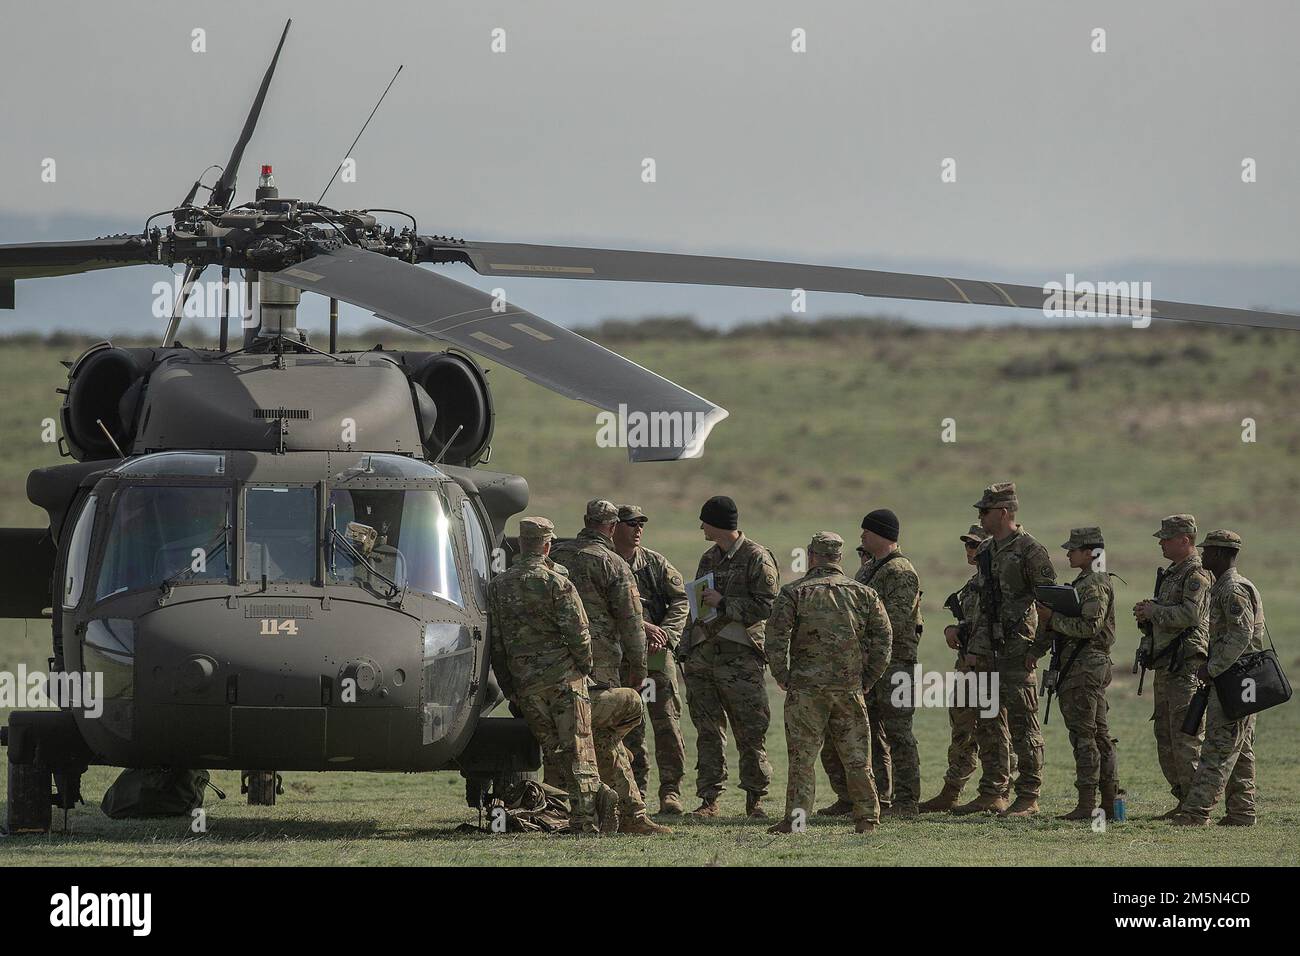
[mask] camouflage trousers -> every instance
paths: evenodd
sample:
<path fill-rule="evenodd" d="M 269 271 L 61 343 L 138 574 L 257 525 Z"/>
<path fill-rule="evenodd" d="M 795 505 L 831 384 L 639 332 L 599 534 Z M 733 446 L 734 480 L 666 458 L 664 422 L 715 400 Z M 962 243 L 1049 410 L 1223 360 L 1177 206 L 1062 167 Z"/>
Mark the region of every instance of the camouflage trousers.
<path fill-rule="evenodd" d="M 1198 687 L 1194 673 L 1206 659 L 1204 655 L 1197 654 L 1182 663 L 1177 671 L 1170 673 L 1162 662 L 1158 663 L 1154 683 L 1154 730 L 1160 767 L 1171 788 L 1171 792 L 1181 805 L 1189 790 L 1197 765 L 1204 736 L 1204 724 L 1197 735 L 1182 734 L 1181 728 L 1192 699 Z"/>
<path fill-rule="evenodd" d="M 1067 728 L 1074 755 L 1076 771 L 1076 789 L 1096 788 L 1100 784 L 1116 784 L 1116 756 L 1108 725 L 1108 705 L 1105 694 L 1111 680 L 1111 664 L 1107 651 L 1089 646 L 1078 653 L 1056 692 L 1061 716 Z M 1070 644 L 1064 652 L 1062 666 L 1074 655 L 1074 645 Z"/>
<path fill-rule="evenodd" d="M 947 754 L 948 766 L 944 776 L 945 783 L 961 791 L 979 766 L 979 747 L 976 734 L 979 707 L 964 705 L 958 706 L 955 699 L 950 700 L 948 710 L 950 726 L 950 743 Z M 960 659 L 954 664 L 954 672 L 962 674 L 971 672 L 971 667 Z M 1010 753 L 1010 773 L 1015 774 L 1018 768 L 1018 759 L 1013 749 Z"/>
<path fill-rule="evenodd" d="M 815 797 L 815 765 L 817 752 L 822 751 L 824 761 L 828 749 L 834 751 L 844 775 L 848 798 L 853 804 L 854 820 L 879 820 L 879 804 L 871 766 L 871 729 L 864 694 L 860 691 L 817 688 L 791 688 L 786 694 L 784 718 L 789 763 L 785 814 L 786 820 L 793 820 L 797 811 L 804 823 L 811 816 Z"/>
<path fill-rule="evenodd" d="M 644 702 L 637 690 L 626 687 L 605 689 L 591 688 L 591 699 L 593 735 L 600 780 L 615 791 L 618 796 L 620 814 L 625 819 L 646 815 L 646 807 L 632 771 L 630 757 L 622 741 L 643 724 Z"/>
<path fill-rule="evenodd" d="M 915 661 L 892 662 L 866 696 L 872 732 L 872 762 L 876 790 L 882 806 L 894 803 L 904 805 L 917 804 L 920 798 L 920 773 L 919 752 L 913 730 L 914 707 L 911 698 L 911 685 Z M 829 741 L 822 751 L 822 763 L 837 797 L 842 800 L 849 800 L 844 768 Z M 896 673 L 904 675 L 906 698 L 897 702 L 894 698 Z"/>
<path fill-rule="evenodd" d="M 576 832 L 594 832 L 597 828 L 594 799 L 601 787 L 593 741 L 591 704 L 584 677 L 532 694 L 520 696 L 516 702 L 523 717 L 542 750 L 546 782 L 569 793 L 571 805 L 571 828 Z"/>
<path fill-rule="evenodd" d="M 766 668 L 762 657 L 752 648 L 716 637 L 693 648 L 684 664 L 688 707 L 697 735 L 697 793 L 703 801 L 715 801 L 724 791 L 727 777 L 726 758 L 726 732 L 729 721 L 735 734 L 740 763 L 740 786 L 752 796 L 761 797 L 767 793 L 771 780 L 771 767 L 765 748 L 765 740 L 770 720 L 770 713 L 765 682 Z"/>
<path fill-rule="evenodd" d="M 1204 741 L 1201 746 L 1198 764 L 1187 795 L 1183 801 L 1184 812 L 1202 819 L 1208 818 L 1213 807 L 1226 792 L 1226 817 L 1240 822 L 1255 821 L 1255 766 L 1253 748 L 1256 715 L 1252 714 L 1238 720 L 1228 720 L 1218 699 L 1217 691 L 1211 691 L 1207 705 Z"/>
<path fill-rule="evenodd" d="M 1014 786 L 1018 797 L 1035 798 L 1040 794 L 1042 780 L 1043 742 L 1038 714 L 1038 686 L 1037 669 L 1026 670 L 1023 657 L 998 657 L 996 671 L 992 656 L 975 655 L 974 672 L 989 682 L 995 672 L 998 676 L 999 712 L 991 717 L 976 714 L 976 735 L 983 772 L 979 786 L 980 793 L 1007 796 L 1011 787 L 1011 752 L 1016 754 L 1017 774 Z"/>
<path fill-rule="evenodd" d="M 661 800 L 668 796 L 680 796 L 680 784 L 685 772 L 685 746 L 680 727 L 681 709 L 677 686 L 677 664 L 670 656 L 667 672 L 652 672 L 648 675 L 654 686 L 653 698 L 646 703 L 649 721 L 654 736 L 654 755 L 659 777 L 658 793 Z M 638 786 L 644 795 L 648 784 L 649 758 L 645 744 L 646 732 L 644 721 L 623 740 L 631 759 L 631 767 Z"/>

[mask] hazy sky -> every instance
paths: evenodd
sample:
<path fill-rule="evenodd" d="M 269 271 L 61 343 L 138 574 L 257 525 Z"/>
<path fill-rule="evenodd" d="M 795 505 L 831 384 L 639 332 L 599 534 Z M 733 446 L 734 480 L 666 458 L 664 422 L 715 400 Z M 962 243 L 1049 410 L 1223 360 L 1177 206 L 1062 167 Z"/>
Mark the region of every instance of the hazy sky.
<path fill-rule="evenodd" d="M 177 203 L 205 165 L 224 162 L 286 15 L 295 19 L 261 122 L 242 168 L 240 200 L 250 197 L 258 162 L 273 162 L 282 194 L 315 198 L 399 62 L 406 68 L 357 149 L 358 183 L 334 185 L 328 199 L 336 206 L 401 206 L 418 215 L 421 230 L 480 238 L 603 244 L 873 265 L 897 259 L 975 260 L 996 265 L 999 279 L 1028 279 L 1120 260 L 1300 265 L 1300 72 L 1295 53 L 1300 6 L 1291 2 L 1206 2 L 1202 0 L 808 3 L 748 2 L 226 2 L 110 3 L 46 1 L 0 13 L 0 213 L 11 218 L 83 213 L 133 221 Z M 1242 158 L 1257 160 L 1258 182 L 1241 183 Z M 191 52 L 191 29 L 206 28 L 207 53 Z M 57 160 L 57 183 L 39 181 L 44 157 Z M 940 183 L 940 163 L 955 158 L 957 183 Z M 807 53 L 791 52 L 791 30 L 807 30 Z M 658 182 L 640 181 L 644 157 L 656 159 Z M 491 53 L 491 30 L 505 29 L 507 53 Z M 1090 51 L 1096 27 L 1106 29 L 1107 53 Z"/>

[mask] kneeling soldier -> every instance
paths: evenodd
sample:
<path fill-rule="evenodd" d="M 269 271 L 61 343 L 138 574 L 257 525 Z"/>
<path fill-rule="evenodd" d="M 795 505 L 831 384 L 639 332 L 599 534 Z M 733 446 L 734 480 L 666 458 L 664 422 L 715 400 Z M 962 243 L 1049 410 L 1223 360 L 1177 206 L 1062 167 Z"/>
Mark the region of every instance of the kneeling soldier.
<path fill-rule="evenodd" d="M 521 554 L 511 567 L 493 578 L 488 588 L 488 609 L 493 629 L 491 652 L 493 670 L 500 687 L 516 705 L 542 749 L 546 765 L 556 768 L 571 801 L 570 831 L 574 833 L 597 832 L 595 801 L 600 785 L 592 734 L 591 709 L 586 676 L 592 671 L 593 659 L 587 617 L 577 591 L 565 575 L 553 568 L 547 560 L 555 528 L 547 518 L 531 517 L 520 519 L 519 543 Z"/>
<path fill-rule="evenodd" d="M 871 768 L 871 734 L 864 693 L 880 678 L 889 661 L 893 633 L 883 602 L 873 589 L 845 576 L 840 568 L 843 540 L 832 532 L 817 532 L 808 547 L 809 574 L 781 589 L 767 623 L 765 639 L 772 673 L 779 686 L 786 691 L 785 725 L 789 762 L 785 818 L 768 832 L 791 833 L 797 812 L 801 822 L 806 821 L 815 797 L 815 762 L 825 739 L 835 748 L 844 767 L 857 832 L 873 832 L 879 817 L 879 805 Z"/>
<path fill-rule="evenodd" d="M 1227 720 L 1216 689 L 1210 691 L 1206 712 L 1205 734 L 1198 765 L 1182 809 L 1171 821 L 1177 825 L 1201 826 L 1207 823 L 1212 809 L 1226 789 L 1226 813 L 1219 824 L 1249 826 L 1255 823 L 1255 769 L 1253 749 L 1255 713 L 1236 720 Z M 1202 543 L 1204 568 L 1216 577 L 1210 592 L 1209 625 L 1209 660 L 1200 666 L 1197 677 L 1207 682 L 1227 671 L 1243 653 L 1263 651 L 1265 626 L 1261 595 L 1255 585 L 1237 572 L 1236 563 L 1243 539 L 1233 531 L 1211 531 Z"/>
<path fill-rule="evenodd" d="M 1070 566 L 1079 572 L 1072 584 L 1080 600 L 1081 616 L 1073 617 L 1057 614 L 1040 602 L 1037 607 L 1041 627 L 1030 651 L 1029 668 L 1050 647 L 1056 646 L 1060 663 L 1056 679 L 1056 693 L 1075 756 L 1078 802 L 1075 808 L 1057 819 L 1068 820 L 1090 820 L 1098 805 L 1097 794 L 1100 785 L 1101 805 L 1108 819 L 1114 819 L 1114 802 L 1117 790 L 1115 750 L 1108 729 L 1108 706 L 1105 695 L 1111 680 L 1112 662 L 1108 653 L 1115 640 L 1114 594 L 1108 573 L 1093 568 L 1097 558 L 1104 552 L 1104 540 L 1099 527 L 1071 529 L 1070 539 L 1063 544 Z"/>

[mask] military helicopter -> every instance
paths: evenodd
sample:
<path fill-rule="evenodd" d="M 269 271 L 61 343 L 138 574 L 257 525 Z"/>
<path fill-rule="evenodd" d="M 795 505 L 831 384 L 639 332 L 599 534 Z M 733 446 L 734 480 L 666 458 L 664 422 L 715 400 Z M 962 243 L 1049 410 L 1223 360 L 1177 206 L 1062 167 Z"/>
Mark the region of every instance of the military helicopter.
<path fill-rule="evenodd" d="M 628 451 L 634 462 L 696 457 L 727 410 L 555 324 L 421 265 L 465 264 L 482 275 L 726 285 L 1043 309 L 1044 289 L 963 279 L 751 260 L 465 240 L 421 233 L 415 217 L 392 210 L 342 210 L 282 195 L 265 165 L 253 200 L 234 206 L 236 180 L 290 28 L 287 22 L 233 150 L 213 187 L 196 182 L 178 206 L 150 217 L 139 234 L 0 246 L 0 308 L 16 307 L 16 281 L 137 265 L 186 265 L 182 290 L 158 348 L 124 348 L 101 342 L 69 365 L 59 450 L 73 461 L 31 472 L 27 497 L 48 512 L 49 528 L 0 530 L 0 616 L 51 619 L 50 676 L 102 675 L 103 706 L 14 712 L 0 735 L 9 755 L 8 830 L 47 832 L 53 805 L 68 810 L 80 797 L 80 777 L 90 765 L 244 770 L 251 802 L 274 803 L 277 770 L 458 770 L 470 780 L 470 803 L 481 798 L 484 780 L 538 768 L 538 746 L 517 718 L 487 716 L 503 699 L 488 666 L 492 631 L 483 596 L 510 518 L 528 504 L 525 478 L 487 470 L 495 413 L 485 371 L 471 352 L 517 371 L 541 386 L 608 411 L 692 415 L 700 427 Z M 223 300 L 218 349 L 189 348 L 176 340 L 185 302 L 208 267 L 244 274 L 252 315 L 238 348 L 229 347 L 229 302 Z M 338 300 L 448 346 L 443 351 L 338 351 Z M 1140 303 L 1155 318 L 1296 329 L 1300 316 L 1157 301 Z M 303 291 L 330 298 L 329 347 L 319 350 L 295 324 Z M 1132 302 L 1115 298 L 1096 311 L 1127 316 Z M 409 218 L 401 230 L 381 223 L 376 212 Z"/>

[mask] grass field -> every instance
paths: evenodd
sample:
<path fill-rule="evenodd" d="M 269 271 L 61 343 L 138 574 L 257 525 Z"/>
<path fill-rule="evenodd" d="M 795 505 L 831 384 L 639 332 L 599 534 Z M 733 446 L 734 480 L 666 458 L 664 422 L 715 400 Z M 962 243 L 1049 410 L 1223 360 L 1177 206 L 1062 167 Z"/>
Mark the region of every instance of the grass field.
<path fill-rule="evenodd" d="M 1126 609 L 1148 593 L 1160 555 L 1151 533 L 1165 513 L 1193 511 L 1204 529 L 1228 526 L 1245 536 L 1242 571 L 1260 586 L 1278 651 L 1293 677 L 1300 672 L 1296 497 L 1300 486 L 1300 335 L 1183 327 L 926 331 L 865 320 L 794 327 L 778 324 L 718 337 L 666 322 L 656 335 L 619 327 L 603 331 L 607 344 L 731 410 L 698 461 L 631 466 L 620 450 L 597 448 L 595 410 L 549 394 L 502 368 L 491 372 L 498 418 L 491 468 L 519 472 L 531 481 L 531 512 L 550 515 L 564 531 L 577 529 L 583 501 L 597 495 L 641 504 L 651 517 L 646 539 L 689 576 L 705 544 L 698 530 L 698 505 L 712 493 L 730 493 L 739 503 L 742 528 L 775 551 L 789 581 L 791 555 L 816 529 L 835 529 L 851 540 L 865 511 L 890 506 L 903 521 L 903 546 L 922 574 L 927 625 L 920 656 L 926 669 L 946 669 L 953 657 L 942 641 L 943 598 L 968 576 L 957 536 L 975 518 L 972 505 L 987 482 L 1012 479 L 1019 483 L 1023 523 L 1056 553 L 1070 526 L 1099 523 L 1107 534 L 1109 567 L 1128 581 L 1117 585 L 1120 631 L 1110 709 L 1132 819 L 1101 833 L 1050 819 L 1073 805 L 1071 753 L 1059 715 L 1046 727 L 1045 815 L 1028 822 L 942 817 L 887 823 L 868 841 L 854 836 L 850 824 L 817 822 L 803 835 L 776 839 L 742 818 L 743 794 L 728 790 L 721 822 L 680 823 L 668 839 L 621 837 L 582 842 L 538 836 L 463 836 L 451 831 L 475 817 L 464 808 L 459 775 L 285 774 L 286 793 L 274 808 L 244 806 L 234 772 L 213 774 L 231 798 L 208 802 L 208 831 L 192 835 L 187 821 L 127 823 L 107 820 L 96 805 L 116 771 L 94 767 L 82 782 L 89 804 L 72 813 L 72 834 L 0 841 L 2 863 L 267 864 L 864 864 L 1293 865 L 1300 856 L 1300 707 L 1293 703 L 1261 716 L 1257 734 L 1260 824 L 1252 829 L 1183 830 L 1144 820 L 1170 805 L 1150 731 L 1150 690 L 1139 700 L 1130 668 L 1137 633 Z M 35 527 L 43 516 L 23 495 L 27 470 L 58 459 L 40 440 L 41 418 L 56 415 L 62 358 L 76 357 L 78 346 L 0 342 L 0 369 L 7 399 L 0 411 L 6 454 L 0 461 L 0 523 Z M 0 621 L 0 669 L 44 668 L 50 634 L 44 622 Z M 917 715 L 925 796 L 936 790 L 945 765 L 947 713 L 931 708 Z M 772 813 L 782 808 L 786 775 L 780 693 L 772 686 Z M 955 420 L 956 442 L 940 440 L 944 419 Z M 1243 419 L 1253 419 L 1257 441 L 1242 442 Z M 819 770 L 819 806 L 830 793 Z"/>

